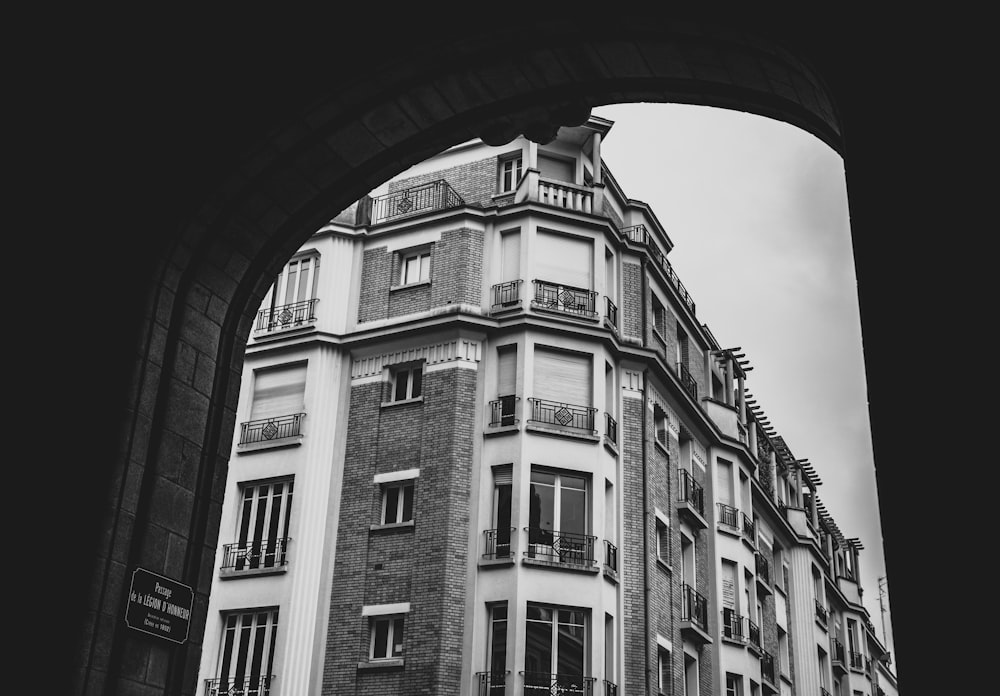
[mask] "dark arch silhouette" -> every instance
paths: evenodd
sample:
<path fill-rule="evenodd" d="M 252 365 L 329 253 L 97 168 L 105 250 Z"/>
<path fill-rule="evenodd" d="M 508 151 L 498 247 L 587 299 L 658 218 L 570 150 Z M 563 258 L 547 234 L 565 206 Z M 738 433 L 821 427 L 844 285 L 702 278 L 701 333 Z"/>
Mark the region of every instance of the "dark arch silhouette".
<path fill-rule="evenodd" d="M 591 106 L 618 102 L 671 101 L 738 109 L 786 121 L 808 131 L 845 156 L 878 463 L 893 425 L 876 409 L 895 387 L 883 338 L 903 320 L 875 290 L 876 270 L 890 256 L 868 238 L 885 219 L 874 197 L 873 169 L 884 162 L 869 129 L 883 117 L 870 111 L 881 86 L 870 80 L 872 37 L 864 33 L 847 47 L 848 18 L 837 21 L 838 41 L 796 16 L 757 15 L 747 19 L 677 21 L 644 14 L 559 16 L 558 21 L 525 17 L 501 24 L 441 13 L 429 22 L 405 10 L 385 13 L 373 27 L 343 22 L 330 32 L 230 34 L 164 31 L 134 36 L 101 95 L 121 113 L 104 113 L 90 137 L 115 137 L 113 189 L 96 201 L 118 222 L 67 242 L 68 256 L 58 266 L 68 282 L 87 287 L 100 302 L 62 324 L 64 334 L 93 338 L 76 354 L 86 366 L 79 389 L 101 395 L 108 405 L 96 411 L 83 407 L 63 429 L 67 452 L 88 440 L 88 467 L 65 474 L 67 493 L 56 500 L 77 524 L 61 532 L 69 553 L 65 579 L 86 589 L 85 599 L 69 609 L 83 630 L 64 633 L 75 693 L 112 693 L 139 684 L 164 693 L 193 693 L 205 613 L 243 354 L 254 311 L 277 269 L 319 225 L 376 185 L 428 156 L 473 136 L 500 143 L 522 133 L 544 141 L 558 125 L 580 122 Z M 166 647 L 128 631 L 121 620 L 128 574 L 136 564 L 181 580 L 197 590 L 193 632 L 184 647 Z M 883 513 L 889 568 L 895 573 L 902 562 L 890 541 L 903 535 Z M 866 51 L 860 64 L 844 59 L 853 51 Z M 883 508 L 893 504 L 884 485 Z"/>

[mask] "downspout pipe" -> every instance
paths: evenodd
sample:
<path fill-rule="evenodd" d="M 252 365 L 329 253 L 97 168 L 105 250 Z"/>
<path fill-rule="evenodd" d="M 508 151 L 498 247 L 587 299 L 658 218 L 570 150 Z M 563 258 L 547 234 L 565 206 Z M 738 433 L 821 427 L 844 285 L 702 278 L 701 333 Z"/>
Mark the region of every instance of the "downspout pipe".
<path fill-rule="evenodd" d="M 649 369 L 645 367 L 643 371 L 642 410 L 641 430 L 642 438 L 642 469 L 643 491 L 642 495 L 643 515 L 643 554 L 645 637 L 646 641 L 644 653 L 646 682 L 644 686 L 644 693 L 649 693 L 649 688 L 651 671 L 649 639 L 651 630 L 650 595 L 650 585 L 649 570 L 650 560 L 648 534 L 650 523 L 650 515 L 648 498 L 649 478 L 647 432 L 647 402 Z"/>

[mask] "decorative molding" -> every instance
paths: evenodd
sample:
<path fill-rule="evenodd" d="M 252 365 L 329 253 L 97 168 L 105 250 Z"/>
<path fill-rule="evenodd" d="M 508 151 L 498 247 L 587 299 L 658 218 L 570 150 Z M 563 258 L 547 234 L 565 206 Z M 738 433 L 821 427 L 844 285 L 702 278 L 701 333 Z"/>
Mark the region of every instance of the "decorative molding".
<path fill-rule="evenodd" d="M 692 457 L 699 465 L 703 471 L 707 470 L 706 456 L 704 449 L 700 443 L 696 441 L 692 441 L 692 445 L 691 449 L 692 453 Z"/>
<path fill-rule="evenodd" d="M 450 362 L 467 363 L 465 366 L 474 368 L 481 358 L 481 342 L 467 339 L 458 339 L 451 341 L 401 350 L 358 359 L 352 363 L 351 375 L 352 381 L 376 376 L 380 377 L 384 368 L 388 366 L 407 362 L 424 361 L 428 366 L 445 364 Z"/>
<path fill-rule="evenodd" d="M 642 386 L 642 376 L 641 372 L 632 370 L 622 370 L 621 375 L 621 381 L 623 396 L 631 398 L 641 398 Z"/>

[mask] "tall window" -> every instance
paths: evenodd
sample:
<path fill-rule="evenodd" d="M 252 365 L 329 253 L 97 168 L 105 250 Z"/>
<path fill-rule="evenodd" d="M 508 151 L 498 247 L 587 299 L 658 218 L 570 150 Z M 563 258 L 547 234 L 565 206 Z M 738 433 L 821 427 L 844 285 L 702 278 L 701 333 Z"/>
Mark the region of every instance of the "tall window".
<path fill-rule="evenodd" d="M 227 566 L 237 570 L 249 570 L 282 566 L 285 562 L 293 488 L 293 480 L 241 485 L 241 509 L 238 527 L 237 543 L 226 560 Z"/>
<path fill-rule="evenodd" d="M 429 251 L 422 251 L 407 254 L 401 257 L 401 271 L 400 284 L 405 285 L 428 280 L 429 278 L 431 255 Z"/>
<path fill-rule="evenodd" d="M 671 693 L 671 666 L 670 653 L 665 647 L 659 646 L 657 654 L 657 684 L 659 694 L 664 695 Z"/>
<path fill-rule="evenodd" d="M 656 442 L 665 448 L 668 447 L 667 417 L 665 411 L 657 404 L 654 408 L 654 435 Z"/>
<path fill-rule="evenodd" d="M 518 155 L 501 160 L 499 166 L 499 192 L 502 193 L 510 192 L 515 190 L 522 174 L 522 157 Z"/>
<path fill-rule="evenodd" d="M 507 602 L 494 604 L 489 607 L 490 627 L 487 661 L 489 674 L 489 696 L 505 696 L 507 653 L 508 617 Z"/>
<path fill-rule="evenodd" d="M 696 658 L 686 653 L 684 655 L 684 682 L 683 680 L 684 691 L 683 696 L 699 696 L 700 691 L 698 673 L 698 663 Z"/>
<path fill-rule="evenodd" d="M 369 659 L 378 660 L 399 658 L 403 657 L 404 615 L 383 615 L 370 617 L 370 646 Z"/>
<path fill-rule="evenodd" d="M 525 639 L 525 685 L 527 694 L 548 693 L 539 690 L 543 688 L 565 694 L 586 694 L 582 677 L 585 676 L 587 635 L 587 612 L 581 609 L 546 606 L 529 602 L 527 608 Z"/>
<path fill-rule="evenodd" d="M 783 674 L 787 675 L 791 674 L 788 638 L 786 631 L 781 626 L 777 626 L 777 639 L 778 643 L 777 666 L 777 670 L 778 674 Z"/>
<path fill-rule="evenodd" d="M 306 363 L 283 366 L 258 370 L 254 372 L 253 393 L 250 416 L 250 420 L 259 420 L 279 417 L 302 412 L 304 408 L 304 397 L 306 378 Z"/>
<path fill-rule="evenodd" d="M 225 617 L 221 644 L 218 677 L 218 693 L 235 693 L 237 689 L 248 696 L 265 696 L 270 693 L 269 687 L 272 674 L 274 651 L 278 621 L 278 609 L 270 609 L 243 613 L 232 613 Z"/>
<path fill-rule="evenodd" d="M 656 548 L 657 558 L 665 564 L 670 564 L 670 527 L 661 519 L 657 518 L 655 523 L 656 529 Z"/>
<path fill-rule="evenodd" d="M 666 315 L 666 311 L 664 306 L 655 295 L 652 295 L 652 302 L 653 328 L 661 337 L 666 337 L 667 333 L 666 324 L 667 326 Z"/>
<path fill-rule="evenodd" d="M 256 326 L 256 330 L 269 330 L 302 324 L 315 318 L 312 305 L 317 296 L 320 256 L 314 253 L 306 256 L 294 258 L 283 268 L 262 301 L 261 309 Z"/>
<path fill-rule="evenodd" d="M 486 551 L 492 552 L 494 558 L 509 558 L 511 554 L 511 514 L 512 492 L 512 464 L 505 464 L 493 468 L 494 480 L 493 515 L 493 520 L 495 532 L 493 548 Z"/>
<path fill-rule="evenodd" d="M 587 479 L 583 476 L 532 467 L 529 496 L 529 544 L 551 546 L 561 558 L 564 554 L 578 553 L 577 544 L 583 543 L 582 537 L 588 533 L 587 504 Z M 550 552 L 542 549 L 542 554 Z"/>
<path fill-rule="evenodd" d="M 517 349 L 516 343 L 498 347 L 497 352 L 498 363 L 497 378 L 497 397 L 499 401 L 499 412 L 493 414 L 493 420 L 492 425 L 513 425 L 515 421 L 516 399 Z"/>
<path fill-rule="evenodd" d="M 538 346 L 534 352 L 534 389 L 536 397 L 553 402 L 581 406 L 591 406 L 593 398 L 592 355 L 553 350 Z"/>
<path fill-rule="evenodd" d="M 730 673 L 726 673 L 726 681 L 725 696 L 743 696 L 742 689 L 742 676 Z"/>
<path fill-rule="evenodd" d="M 393 369 L 391 372 L 392 386 L 392 401 L 401 401 L 416 398 L 422 396 L 422 364 L 417 365 L 401 366 Z"/>

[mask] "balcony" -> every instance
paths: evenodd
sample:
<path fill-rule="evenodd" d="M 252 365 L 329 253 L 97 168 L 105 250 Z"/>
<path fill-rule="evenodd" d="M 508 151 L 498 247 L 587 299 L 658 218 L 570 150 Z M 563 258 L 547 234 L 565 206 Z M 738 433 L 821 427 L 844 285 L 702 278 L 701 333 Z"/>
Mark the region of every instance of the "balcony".
<path fill-rule="evenodd" d="M 270 540 L 259 540 L 240 543 L 225 544 L 223 548 L 223 555 L 220 577 L 231 577 L 239 575 L 250 575 L 267 574 L 273 572 L 283 572 L 287 563 L 287 545 L 290 539 L 284 538 Z"/>
<path fill-rule="evenodd" d="M 735 508 L 724 503 L 717 503 L 718 511 L 718 523 L 734 530 L 738 530 L 738 519 L 739 511 Z"/>
<path fill-rule="evenodd" d="M 761 644 L 760 627 L 749 618 L 747 618 L 747 632 L 749 647 L 757 653 L 760 654 L 762 648 Z"/>
<path fill-rule="evenodd" d="M 828 614 L 827 610 L 818 600 L 814 599 L 816 620 L 823 628 L 827 628 L 828 618 Z"/>
<path fill-rule="evenodd" d="M 847 668 L 845 654 L 845 649 L 842 643 L 835 637 L 831 639 L 831 664 L 835 675 L 842 676 L 848 672 Z"/>
<path fill-rule="evenodd" d="M 513 309 L 522 305 L 521 290 L 522 280 L 513 280 L 493 285 L 492 288 L 492 296 L 491 313 L 496 313 Z"/>
<path fill-rule="evenodd" d="M 695 312 L 695 304 L 692 298 L 682 283 L 663 252 L 659 248 L 653 238 L 644 225 L 640 224 L 620 229 L 619 232 L 626 241 L 645 247 L 650 257 L 659 268 L 677 292 L 681 300 L 694 316 Z"/>
<path fill-rule="evenodd" d="M 618 427 L 617 421 L 612 417 L 610 413 L 605 413 L 605 436 L 610 443 L 617 445 Z"/>
<path fill-rule="evenodd" d="M 681 631 L 700 644 L 711 643 L 711 638 L 707 632 L 707 626 L 708 604 L 706 598 L 686 583 L 681 585 Z"/>
<path fill-rule="evenodd" d="M 774 660 L 774 655 L 762 649 L 760 657 L 760 665 L 762 681 L 765 688 L 765 694 L 769 689 L 771 694 L 778 693 Z"/>
<path fill-rule="evenodd" d="M 408 188 L 397 192 L 372 198 L 371 205 L 370 226 L 378 225 L 413 216 L 421 213 L 438 210 L 445 210 L 465 205 L 464 201 L 444 179 Z"/>
<path fill-rule="evenodd" d="M 849 659 L 849 665 L 851 670 L 861 672 L 865 671 L 864 657 L 860 652 L 848 651 Z"/>
<path fill-rule="evenodd" d="M 605 540 L 605 551 L 604 574 L 614 579 L 617 579 L 618 563 L 618 548 L 608 540 Z"/>
<path fill-rule="evenodd" d="M 531 406 L 530 422 L 553 425 L 586 432 L 592 435 L 596 435 L 595 424 L 595 416 L 597 409 L 592 407 L 564 403 L 535 398 L 528 398 Z"/>
<path fill-rule="evenodd" d="M 756 577 L 758 585 L 766 594 L 771 594 L 772 592 L 769 564 L 766 558 L 758 551 L 755 555 L 755 561 Z"/>
<path fill-rule="evenodd" d="M 696 402 L 698 398 L 698 387 L 697 383 L 686 366 L 682 363 L 678 363 L 678 370 L 682 386 Z"/>
<path fill-rule="evenodd" d="M 616 333 L 618 332 L 618 307 L 612 302 L 611 298 L 606 296 L 605 299 L 605 324 Z"/>
<path fill-rule="evenodd" d="M 205 696 L 271 696 L 271 681 L 275 678 L 275 674 L 256 678 L 227 678 L 209 679 L 205 681 Z"/>
<path fill-rule="evenodd" d="M 722 609 L 722 622 L 721 627 L 723 639 L 735 642 L 746 643 L 746 636 L 744 630 L 744 617 L 737 614 L 733 609 L 727 608 Z"/>
<path fill-rule="evenodd" d="M 316 320 L 315 309 L 318 299 L 307 300 L 259 310 L 254 328 L 255 333 L 261 334 L 313 324 Z"/>
<path fill-rule="evenodd" d="M 564 566 L 591 569 L 595 564 L 594 549 L 596 540 L 595 536 L 553 531 L 534 527 L 525 527 L 529 540 L 529 547 L 524 553 L 526 558 Z"/>
<path fill-rule="evenodd" d="M 505 696 L 509 672 L 477 672 L 476 675 L 478 686 L 477 696 Z"/>
<path fill-rule="evenodd" d="M 617 684 L 607 680 L 604 681 L 605 687 L 604 692 L 604 696 L 618 696 L 619 690 Z"/>
<path fill-rule="evenodd" d="M 284 416 L 243 422 L 241 426 L 239 445 L 246 445 L 269 442 L 274 442 L 299 437 L 301 433 L 301 423 L 306 413 L 297 413 Z"/>
<path fill-rule="evenodd" d="M 524 679 L 524 696 L 548 696 L 552 695 L 567 696 L 594 696 L 595 678 L 581 675 L 565 674 L 557 674 L 538 672 L 521 672 Z"/>
<path fill-rule="evenodd" d="M 489 402 L 491 415 L 489 425 L 491 427 L 500 427 L 513 426 L 518 423 L 516 416 L 516 403 L 521 399 L 514 395 L 504 395 L 495 400 Z"/>
<path fill-rule="evenodd" d="M 678 512 L 697 528 L 704 529 L 709 525 L 704 518 L 704 489 L 686 469 L 678 469 L 679 483 Z"/>
<path fill-rule="evenodd" d="M 503 528 L 501 529 L 492 529 L 484 531 L 485 542 L 484 546 L 483 559 L 492 560 L 509 560 L 513 558 L 514 550 L 513 541 L 516 537 L 516 528 Z"/>
<path fill-rule="evenodd" d="M 743 538 L 753 547 L 756 548 L 756 525 L 752 518 L 745 513 L 741 513 Z"/>
<path fill-rule="evenodd" d="M 551 311 L 593 319 L 597 318 L 596 305 L 597 293 L 594 291 L 541 280 L 533 280 L 534 294 L 531 304 L 533 308 L 547 311 Z"/>

